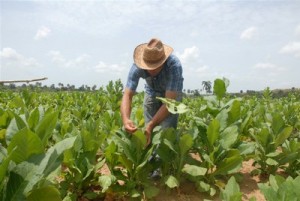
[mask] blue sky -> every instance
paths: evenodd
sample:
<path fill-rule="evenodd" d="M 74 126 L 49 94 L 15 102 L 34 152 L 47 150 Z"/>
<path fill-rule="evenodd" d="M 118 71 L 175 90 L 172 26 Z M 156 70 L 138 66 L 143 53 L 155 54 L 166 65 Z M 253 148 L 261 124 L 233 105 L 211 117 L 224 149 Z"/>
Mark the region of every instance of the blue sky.
<path fill-rule="evenodd" d="M 0 67 L 0 80 L 30 79 L 44 77 L 49 77 L 43 84 L 48 85 L 60 83 L 74 85 L 78 87 L 83 84 L 91 86 L 104 86 L 111 80 L 121 79 L 125 85 L 127 74 L 133 62 L 133 50 L 138 44 L 148 42 L 152 37 L 156 37 L 174 48 L 174 52 L 181 60 L 184 72 L 184 89 L 202 89 L 202 81 L 212 81 L 217 78 L 225 77 L 230 80 L 229 92 L 236 92 L 250 90 L 262 90 L 268 87 L 272 89 L 293 87 L 300 88 L 300 0 L 277 0 L 201 1 L 183 1 L 173 0 L 151 1 L 91 1 L 87 0 L 67 1 L 27 1 L 1 0 L 0 7 L 1 32 Z M 140 80 L 139 90 L 143 89 L 144 81 Z"/>

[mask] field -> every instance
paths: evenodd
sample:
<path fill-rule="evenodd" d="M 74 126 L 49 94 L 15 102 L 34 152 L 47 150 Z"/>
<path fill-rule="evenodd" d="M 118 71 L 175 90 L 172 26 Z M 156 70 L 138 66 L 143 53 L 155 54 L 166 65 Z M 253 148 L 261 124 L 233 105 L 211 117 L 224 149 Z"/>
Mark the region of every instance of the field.
<path fill-rule="evenodd" d="M 161 99 L 167 106 L 170 112 L 180 114 L 178 129 L 162 130 L 159 126 L 153 131 L 152 144 L 146 147 L 146 140 L 143 130 L 144 125 L 142 101 L 143 101 L 143 92 L 134 96 L 132 112 L 132 118 L 139 128 L 132 136 L 123 130 L 119 108 L 123 90 L 121 82 L 112 82 L 96 91 L 83 92 L 77 91 L 49 91 L 25 89 L 21 90 L 4 90 L 0 92 L 0 201 L 7 201 L 42 201 L 136 200 L 170 200 L 178 201 L 189 200 L 193 201 L 204 200 L 258 200 L 300 200 L 300 93 L 291 93 L 284 97 L 275 99 L 267 88 L 260 97 L 254 96 L 234 97 L 227 94 L 224 80 L 216 79 L 213 86 L 214 95 L 193 97 L 188 96 L 180 103 L 165 99 Z M 148 176 L 158 168 L 162 177 L 154 179 Z"/>

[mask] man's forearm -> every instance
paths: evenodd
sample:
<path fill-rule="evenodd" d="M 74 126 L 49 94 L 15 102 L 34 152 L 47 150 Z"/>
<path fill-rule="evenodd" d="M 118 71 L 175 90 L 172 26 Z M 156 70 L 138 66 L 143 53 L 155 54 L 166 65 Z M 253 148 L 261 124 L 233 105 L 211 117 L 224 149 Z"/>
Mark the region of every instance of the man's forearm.
<path fill-rule="evenodd" d="M 167 118 L 170 113 L 169 112 L 165 104 L 163 104 L 159 109 L 152 119 L 149 123 L 151 124 L 153 128 L 158 125 Z"/>

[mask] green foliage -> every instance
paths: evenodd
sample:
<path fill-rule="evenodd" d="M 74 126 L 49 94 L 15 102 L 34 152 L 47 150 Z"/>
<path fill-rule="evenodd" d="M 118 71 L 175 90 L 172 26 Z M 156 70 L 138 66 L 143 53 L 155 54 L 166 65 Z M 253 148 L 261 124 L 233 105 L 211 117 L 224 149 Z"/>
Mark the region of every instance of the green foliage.
<path fill-rule="evenodd" d="M 232 176 L 228 181 L 228 182 L 225 187 L 225 188 L 221 190 L 220 198 L 225 201 L 241 201 L 242 199 L 242 193 L 240 192 L 240 188 L 238 183 L 236 181 L 234 177 Z"/>
<path fill-rule="evenodd" d="M 299 201 L 300 199 L 300 191 L 299 193 L 300 185 L 300 176 L 299 176 L 294 179 L 291 176 L 286 179 L 281 176 L 277 175 L 270 175 L 269 180 L 269 182 L 264 184 L 263 183 L 259 183 L 258 185 L 260 189 L 263 193 L 267 201 L 278 201 L 280 200 L 283 201 Z"/>
<path fill-rule="evenodd" d="M 20 91 L 0 91 L 0 200 L 61 200 L 102 200 L 107 195 L 113 195 L 116 199 L 126 197 L 133 200 L 155 199 L 161 188 L 178 189 L 184 180 L 193 181 L 198 191 L 207 193 L 212 196 L 220 192 L 221 200 L 241 200 L 240 189 L 233 176 L 238 172 L 244 160 L 253 159 L 254 173 L 275 174 L 279 169 L 290 176 L 286 179 L 278 176 L 270 176 L 270 182 L 259 186 L 267 199 L 280 198 L 293 196 L 291 200 L 300 196 L 291 189 L 299 189 L 300 161 L 300 96 L 294 93 L 279 99 L 275 99 L 270 89 L 265 90 L 262 97 L 257 96 L 238 98 L 227 96 L 228 79 L 215 79 L 213 89 L 214 93 L 210 94 L 210 81 L 203 82 L 203 87 L 207 87 L 209 95 L 185 98 L 180 102 L 159 97 L 171 113 L 179 114 L 178 129 L 162 129 L 157 126 L 152 134 L 152 144 L 145 148 L 146 138 L 144 134 L 143 93 L 139 93 L 134 96 L 131 118 L 139 128 L 135 134 L 127 134 L 122 128 L 122 119 L 119 111 L 121 98 L 123 94 L 123 85 L 119 80 L 97 90 L 89 91 L 68 91 L 62 86 L 57 92 L 33 90 L 26 88 Z M 155 182 L 149 178 L 150 173 L 157 169 L 161 170 L 161 179 Z M 160 186 L 154 185 L 158 182 Z"/>

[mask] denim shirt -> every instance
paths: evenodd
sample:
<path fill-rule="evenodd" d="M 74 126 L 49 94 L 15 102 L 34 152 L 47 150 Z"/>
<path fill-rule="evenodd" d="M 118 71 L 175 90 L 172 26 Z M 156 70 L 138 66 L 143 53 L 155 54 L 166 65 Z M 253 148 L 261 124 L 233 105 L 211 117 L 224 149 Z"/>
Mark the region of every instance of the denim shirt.
<path fill-rule="evenodd" d="M 136 91 L 140 77 L 146 80 L 145 88 L 145 92 L 149 95 L 154 97 L 161 96 L 165 96 L 165 91 L 174 91 L 180 93 L 182 92 L 183 87 L 182 66 L 179 60 L 175 55 L 171 54 L 167 59 L 161 71 L 157 75 L 152 77 L 146 70 L 138 68 L 134 63 L 129 72 L 126 87 L 132 90 L 132 91 Z"/>

